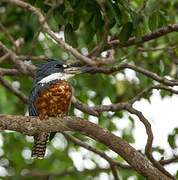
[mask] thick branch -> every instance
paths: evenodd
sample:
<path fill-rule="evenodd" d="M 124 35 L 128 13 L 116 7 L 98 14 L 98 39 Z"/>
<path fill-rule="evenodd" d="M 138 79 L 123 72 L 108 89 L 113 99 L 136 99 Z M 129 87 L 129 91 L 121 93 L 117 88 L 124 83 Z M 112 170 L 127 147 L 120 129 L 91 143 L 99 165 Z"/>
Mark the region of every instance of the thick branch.
<path fill-rule="evenodd" d="M 71 131 L 77 131 L 90 137 L 101 142 L 106 145 L 112 150 L 119 154 L 122 157 L 139 173 L 151 180 L 157 180 L 158 178 L 167 180 L 171 178 L 167 177 L 150 163 L 143 155 L 138 152 L 124 140 L 118 137 L 106 130 L 93 123 L 89 122 L 77 117 L 64 117 L 63 119 L 59 118 L 50 118 L 45 121 L 40 121 L 39 118 L 35 117 L 13 116 L 7 115 L 0 115 L 0 126 L 2 130 L 12 130 L 20 132 L 29 135 L 34 135 L 40 132 L 48 132 Z"/>

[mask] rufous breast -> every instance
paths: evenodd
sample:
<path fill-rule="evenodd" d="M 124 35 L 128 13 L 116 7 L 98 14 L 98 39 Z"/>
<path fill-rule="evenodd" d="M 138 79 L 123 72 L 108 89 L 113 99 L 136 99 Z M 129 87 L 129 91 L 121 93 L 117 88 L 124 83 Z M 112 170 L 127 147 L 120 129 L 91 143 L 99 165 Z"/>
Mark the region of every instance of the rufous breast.
<path fill-rule="evenodd" d="M 47 89 L 43 90 L 40 92 L 36 101 L 35 104 L 39 118 L 42 120 L 47 118 L 48 116 L 50 117 L 54 116 L 55 117 L 59 116 L 63 116 L 67 113 L 70 106 L 72 94 L 72 88 L 68 82 L 64 80 L 60 80 L 54 84 L 50 85 Z"/>

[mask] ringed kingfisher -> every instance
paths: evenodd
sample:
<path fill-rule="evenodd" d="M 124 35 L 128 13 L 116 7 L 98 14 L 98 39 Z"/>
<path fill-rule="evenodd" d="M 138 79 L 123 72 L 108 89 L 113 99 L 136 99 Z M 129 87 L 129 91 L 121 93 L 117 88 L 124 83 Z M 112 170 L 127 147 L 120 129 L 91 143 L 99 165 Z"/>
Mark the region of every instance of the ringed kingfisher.
<path fill-rule="evenodd" d="M 65 116 L 69 109 L 71 101 L 72 93 L 72 87 L 67 80 L 76 74 L 83 72 L 80 67 L 71 67 L 70 65 L 66 65 L 63 61 L 54 60 L 50 58 L 47 63 L 41 64 L 38 65 L 36 71 L 33 86 L 29 100 L 29 116 L 39 116 L 39 120 L 44 120 L 50 117 Z M 31 156 L 38 158 L 43 158 L 46 150 L 46 146 L 50 133 L 42 132 L 35 135 L 34 138 L 34 143 Z"/>

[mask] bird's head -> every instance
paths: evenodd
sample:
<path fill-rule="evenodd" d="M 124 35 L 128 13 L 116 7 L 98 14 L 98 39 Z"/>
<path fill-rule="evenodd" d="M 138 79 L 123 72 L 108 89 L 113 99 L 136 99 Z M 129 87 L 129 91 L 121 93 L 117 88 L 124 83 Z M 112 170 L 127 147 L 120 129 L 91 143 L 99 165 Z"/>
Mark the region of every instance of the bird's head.
<path fill-rule="evenodd" d="M 63 61 L 55 60 L 50 59 L 50 60 L 47 61 L 47 63 L 44 63 L 37 66 L 36 72 L 35 83 L 41 83 L 43 84 L 48 83 L 55 80 L 67 80 L 77 74 L 81 73 L 82 71 L 83 70 L 79 67 L 71 67 L 71 66 L 64 63 Z"/>

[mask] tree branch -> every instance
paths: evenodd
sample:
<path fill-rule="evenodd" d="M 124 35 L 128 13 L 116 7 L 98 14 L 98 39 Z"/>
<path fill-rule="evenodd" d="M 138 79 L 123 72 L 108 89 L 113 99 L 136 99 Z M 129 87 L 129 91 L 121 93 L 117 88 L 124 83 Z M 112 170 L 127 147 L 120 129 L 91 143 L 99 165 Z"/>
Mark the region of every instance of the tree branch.
<path fill-rule="evenodd" d="M 158 29 L 153 32 L 147 34 L 143 36 L 138 39 L 135 37 L 131 37 L 126 44 L 120 44 L 122 43 L 118 40 L 112 40 L 108 43 L 107 47 L 105 47 L 106 49 L 119 47 L 126 47 L 134 45 L 141 44 L 145 42 L 153 40 L 166 35 L 167 34 L 171 33 L 172 32 L 177 32 L 178 30 L 178 24 L 169 24 L 169 25 L 162 27 Z"/>
<path fill-rule="evenodd" d="M 111 158 L 105 154 L 105 153 L 98 150 L 89 145 L 74 137 L 70 135 L 65 132 L 62 132 L 63 136 L 64 135 L 67 140 L 71 141 L 76 144 L 90 151 L 94 152 L 94 153 L 99 155 L 101 157 L 107 161 L 111 164 L 115 164 L 113 165 L 120 167 L 118 168 L 128 169 L 132 169 L 129 165 L 123 164 L 116 161 Z"/>
<path fill-rule="evenodd" d="M 131 167 L 127 165 L 125 165 L 115 161 L 105 154 L 105 153 L 98 150 L 87 144 L 72 136 L 64 132 L 62 134 L 64 135 L 67 140 L 71 141 L 76 144 L 88 150 L 93 152 L 106 160 L 110 165 L 113 175 L 115 179 L 116 180 L 120 179 L 119 178 L 117 174 L 116 166 L 117 167 L 125 168 L 127 169 L 131 169 Z"/>
<path fill-rule="evenodd" d="M 6 88 L 12 92 L 18 97 L 20 98 L 20 101 L 21 99 L 24 103 L 28 103 L 28 97 L 20 91 L 12 86 L 11 84 L 4 80 L 2 76 L 0 76 L 0 84 L 1 84 Z"/>
<path fill-rule="evenodd" d="M 4 68 L 0 68 L 0 76 L 9 75 L 11 76 L 16 75 L 24 75 L 16 69 L 10 69 Z"/>
<path fill-rule="evenodd" d="M 83 171 L 79 171 L 76 169 L 68 170 L 60 172 L 49 172 L 38 170 L 33 170 L 23 174 L 22 177 L 36 177 L 40 178 L 57 177 L 63 177 L 68 175 L 71 176 L 78 174 L 87 175 L 85 176 L 90 175 L 96 175 L 102 172 L 110 172 L 110 169 L 108 168 L 96 168 L 91 170 L 85 169 Z"/>
<path fill-rule="evenodd" d="M 168 159 L 164 159 L 159 161 L 162 165 L 167 165 L 171 163 L 176 162 L 174 163 L 178 162 L 178 155 L 173 156 L 172 158 Z"/>
<path fill-rule="evenodd" d="M 166 170 L 159 162 L 155 160 L 152 154 L 152 150 L 153 138 L 153 133 L 151 127 L 151 125 L 147 119 L 143 116 L 142 112 L 139 111 L 135 109 L 131 106 L 129 106 L 128 105 L 126 109 L 132 114 L 136 115 L 143 124 L 145 127 L 148 138 L 147 137 L 147 142 L 145 148 L 145 153 L 150 161 L 152 162 L 155 167 L 156 167 L 162 172 L 171 178 L 175 179 L 174 178 L 167 170 L 166 172 Z"/>
<path fill-rule="evenodd" d="M 178 85 L 178 81 L 176 81 L 168 80 L 167 78 L 163 77 L 161 77 L 155 73 L 145 69 L 144 68 L 132 65 L 133 64 L 123 63 L 125 64 L 121 64 L 117 66 L 109 67 L 89 67 L 85 68 L 85 71 L 92 74 L 98 73 L 111 74 L 124 69 L 131 69 L 144 75 L 156 81 L 169 86 L 174 86 Z"/>
<path fill-rule="evenodd" d="M 74 106 L 76 108 L 82 111 L 83 112 L 87 113 L 91 115 L 96 116 L 98 117 L 102 112 L 106 111 L 110 111 L 115 112 L 121 110 L 125 110 L 130 107 L 129 106 L 134 104 L 134 103 L 142 98 L 144 94 L 148 93 L 153 89 L 169 91 L 169 92 L 174 94 L 178 94 L 178 91 L 166 86 L 162 85 L 154 85 L 146 88 L 141 92 L 136 95 L 131 99 L 127 102 L 121 103 L 113 103 L 109 105 L 104 105 L 88 106 L 88 105 L 83 103 L 77 99 L 73 95 L 72 99 L 72 103 Z"/>
<path fill-rule="evenodd" d="M 60 47 L 61 47 L 72 54 L 75 57 L 79 60 L 86 63 L 87 64 L 93 65 L 96 63 L 93 60 L 83 55 L 74 48 L 65 42 L 56 35 L 51 29 L 48 25 L 45 18 L 41 12 L 36 8 L 30 4 L 26 2 L 19 0 L 0 0 L 0 1 L 16 5 L 27 10 L 32 12 L 35 16 L 36 15 L 40 24 L 40 25 L 45 33 L 46 33 L 54 40 L 58 43 Z"/>
<path fill-rule="evenodd" d="M 132 104 L 139 100 L 143 97 L 143 95 L 154 89 L 160 90 L 164 90 L 169 92 L 173 94 L 178 94 L 178 91 L 166 86 L 159 84 L 157 85 L 153 85 L 146 88 L 141 92 L 139 93 L 134 97 L 130 100 L 129 101 L 130 104 Z"/>
<path fill-rule="evenodd" d="M 8 56 L 11 61 L 21 73 L 26 74 L 30 72 L 32 73 L 33 69 L 34 71 L 33 67 L 29 66 L 28 66 L 24 63 L 22 61 L 18 60 L 18 56 L 10 49 L 8 49 L 0 40 L 0 48 L 4 50 L 3 51 L 7 54 L 8 54 Z"/>
<path fill-rule="evenodd" d="M 137 151 L 124 140 L 116 136 L 105 129 L 102 128 L 95 124 L 77 117 L 51 118 L 45 121 L 40 121 L 39 118 L 35 117 L 13 116 L 7 115 L 0 115 L 0 124 L 1 130 L 12 130 L 17 131 L 23 133 L 27 135 L 34 135 L 40 132 L 50 132 L 73 131 L 77 131 L 99 141 L 104 144 L 117 153 L 122 157 L 139 173 L 151 180 L 157 180 L 157 178 L 168 180 L 170 178 L 165 175 L 156 168 L 141 154 Z"/>
<path fill-rule="evenodd" d="M 99 112 L 97 111 L 93 108 L 88 106 L 88 105 L 81 102 L 77 99 L 76 98 L 74 95 L 72 98 L 72 103 L 74 106 L 76 108 L 82 111 L 83 112 L 87 113 L 94 116 L 99 116 Z"/>

